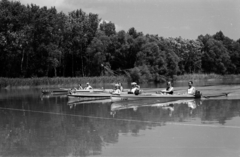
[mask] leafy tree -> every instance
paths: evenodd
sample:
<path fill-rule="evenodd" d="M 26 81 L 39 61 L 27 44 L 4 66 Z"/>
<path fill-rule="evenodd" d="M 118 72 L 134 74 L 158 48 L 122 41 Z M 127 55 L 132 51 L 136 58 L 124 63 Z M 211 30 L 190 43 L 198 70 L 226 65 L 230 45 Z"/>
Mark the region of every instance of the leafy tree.
<path fill-rule="evenodd" d="M 100 30 L 104 32 L 107 36 L 115 35 L 116 34 L 116 30 L 115 25 L 114 23 L 110 22 L 103 21 L 100 25 Z"/>

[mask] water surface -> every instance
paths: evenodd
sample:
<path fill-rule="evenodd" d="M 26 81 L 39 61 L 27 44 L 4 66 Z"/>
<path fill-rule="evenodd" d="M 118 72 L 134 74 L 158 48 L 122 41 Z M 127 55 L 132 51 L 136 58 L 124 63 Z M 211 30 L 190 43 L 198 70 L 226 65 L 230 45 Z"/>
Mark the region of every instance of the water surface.
<path fill-rule="evenodd" d="M 132 156 L 137 157 L 141 156 L 186 157 L 235 157 L 240 156 L 240 101 L 239 96 L 240 90 L 240 86 L 236 85 L 219 85 L 219 86 L 197 87 L 206 95 L 230 92 L 229 96 L 218 97 L 199 101 L 187 100 L 172 102 L 161 104 L 156 101 L 111 102 L 107 100 L 103 101 L 87 102 L 77 102 L 74 104 L 68 104 L 68 100 L 66 96 L 54 96 L 42 97 L 39 89 L 17 90 L 1 90 L 0 95 L 0 112 L 1 116 L 0 123 L 0 156 L 93 156 L 97 157 L 104 156 L 112 157 L 118 156 L 127 157 Z M 184 88 L 179 87 L 178 90 L 184 90 Z"/>

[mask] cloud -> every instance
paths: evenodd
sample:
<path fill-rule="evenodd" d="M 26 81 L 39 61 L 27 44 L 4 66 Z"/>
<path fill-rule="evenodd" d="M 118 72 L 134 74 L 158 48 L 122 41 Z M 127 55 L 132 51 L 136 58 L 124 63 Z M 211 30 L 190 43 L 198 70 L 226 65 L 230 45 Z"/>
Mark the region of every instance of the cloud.
<path fill-rule="evenodd" d="M 163 29 L 174 30 L 187 30 L 191 29 L 190 26 L 182 26 L 178 27 L 172 26 L 166 26 L 162 27 Z"/>

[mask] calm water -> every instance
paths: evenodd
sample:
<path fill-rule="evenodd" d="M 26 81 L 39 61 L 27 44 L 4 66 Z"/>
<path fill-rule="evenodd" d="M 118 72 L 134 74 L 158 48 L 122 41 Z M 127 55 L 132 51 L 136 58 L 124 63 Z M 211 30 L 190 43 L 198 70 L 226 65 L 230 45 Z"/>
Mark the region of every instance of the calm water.
<path fill-rule="evenodd" d="M 67 97 L 62 96 L 52 97 L 42 97 L 39 89 L 17 90 L 0 90 L 0 156 L 90 156 L 98 157 L 102 156 L 113 157 L 143 157 L 150 156 L 157 157 L 161 156 L 166 157 L 240 157 L 240 85 L 230 86 L 223 85 L 221 86 L 199 87 L 204 94 L 214 94 L 226 92 L 231 92 L 228 97 L 223 97 L 208 99 L 204 99 L 200 101 L 181 101 L 159 104 L 156 100 L 152 101 L 146 101 L 118 102 L 112 103 L 107 100 L 99 102 L 85 102 L 69 104 Z"/>

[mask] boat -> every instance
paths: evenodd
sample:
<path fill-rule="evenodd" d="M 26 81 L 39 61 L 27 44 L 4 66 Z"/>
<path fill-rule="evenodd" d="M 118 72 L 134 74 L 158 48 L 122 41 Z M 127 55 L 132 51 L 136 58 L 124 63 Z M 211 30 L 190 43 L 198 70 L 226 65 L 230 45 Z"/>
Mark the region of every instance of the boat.
<path fill-rule="evenodd" d="M 90 100 L 92 99 L 88 100 L 83 100 L 85 99 L 81 100 L 80 98 L 80 101 L 76 100 L 78 101 L 74 100 L 76 101 L 72 100 L 71 102 L 70 98 L 67 104 L 70 105 L 75 104 L 73 105 L 87 104 L 97 104 L 95 103 L 100 104 L 112 103 L 111 99 L 107 99 L 97 100 Z"/>
<path fill-rule="evenodd" d="M 116 101 L 124 101 L 133 100 L 150 99 L 157 99 L 162 101 L 160 102 L 165 102 L 177 100 L 188 99 L 194 99 L 199 98 L 200 100 L 201 96 L 202 95 L 195 96 L 197 95 L 189 95 L 185 94 L 181 95 L 175 94 L 176 95 L 162 94 L 155 94 L 149 93 L 145 93 L 143 94 L 136 95 L 132 94 L 125 94 L 115 95 L 111 95 L 111 99 L 113 102 Z"/>
<path fill-rule="evenodd" d="M 69 103 L 79 101 L 86 101 L 95 100 L 99 100 L 110 99 L 111 95 L 110 93 L 72 93 L 67 95 L 68 97 L 68 101 Z"/>
<path fill-rule="evenodd" d="M 49 94 L 56 95 L 61 95 L 65 94 L 66 95 L 70 93 L 109 93 L 110 89 L 109 90 L 101 89 L 88 89 L 90 90 L 82 89 L 78 89 L 80 90 L 76 89 L 64 88 L 59 88 L 61 89 L 53 90 L 42 90 L 42 94 L 47 95 L 51 95 Z"/>

